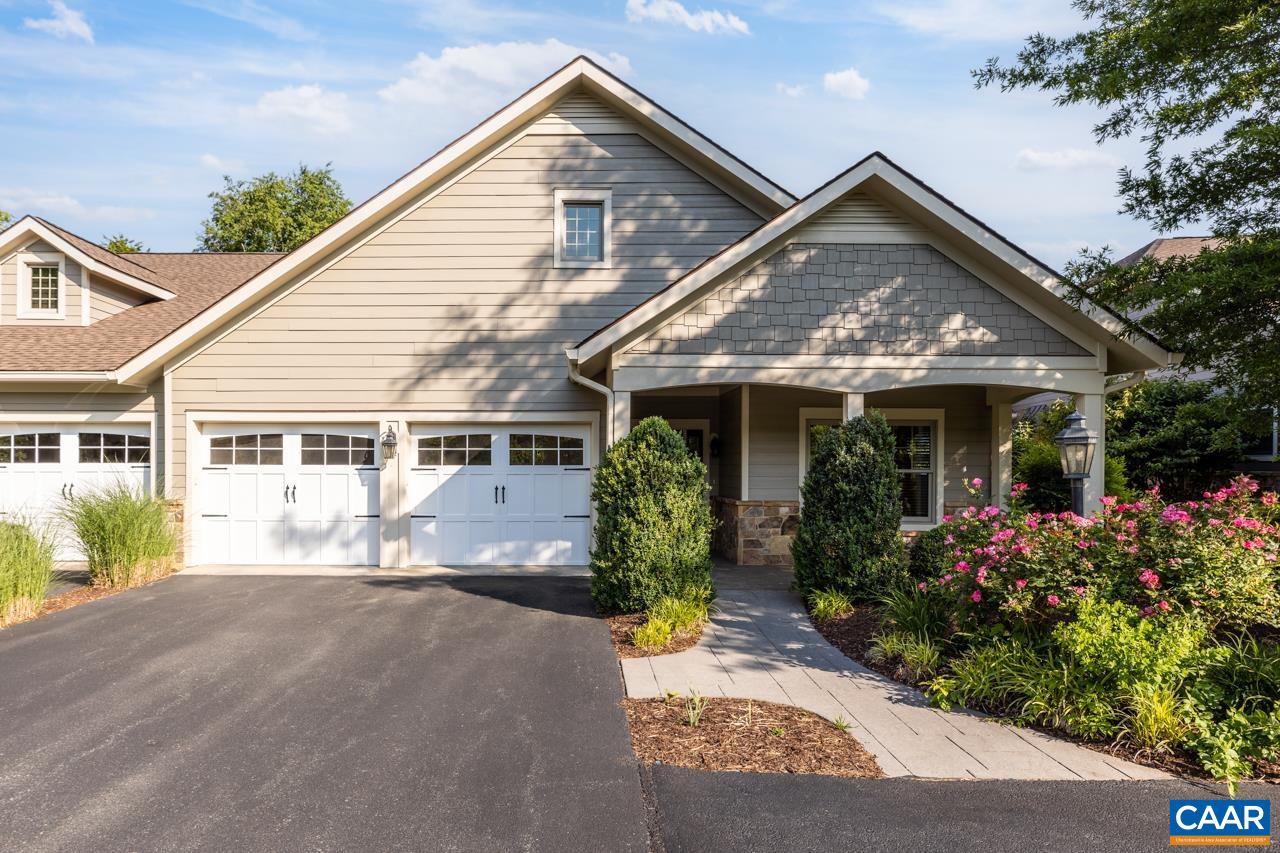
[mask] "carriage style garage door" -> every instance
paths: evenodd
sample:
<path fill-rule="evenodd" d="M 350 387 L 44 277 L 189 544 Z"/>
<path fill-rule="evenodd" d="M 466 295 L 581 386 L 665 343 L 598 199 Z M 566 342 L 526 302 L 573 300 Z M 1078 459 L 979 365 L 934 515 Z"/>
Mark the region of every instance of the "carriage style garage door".
<path fill-rule="evenodd" d="M 590 532 L 588 427 L 530 425 L 517 427 L 459 426 L 414 429 L 409 487 L 412 526 L 411 555 L 414 565 L 586 565 Z"/>
<path fill-rule="evenodd" d="M 120 484 L 145 491 L 150 487 L 151 455 L 149 426 L 111 423 L 85 423 L 73 425 L 0 425 L 0 519 L 28 523 L 49 533 L 57 542 L 57 560 L 78 561 L 84 558 L 79 546 L 58 521 L 59 511 L 66 499 Z"/>
<path fill-rule="evenodd" d="M 197 550 L 202 563 L 378 565 L 380 452 L 374 427 L 268 425 L 247 427 L 207 427 L 201 432 L 206 454 L 197 485 Z"/>

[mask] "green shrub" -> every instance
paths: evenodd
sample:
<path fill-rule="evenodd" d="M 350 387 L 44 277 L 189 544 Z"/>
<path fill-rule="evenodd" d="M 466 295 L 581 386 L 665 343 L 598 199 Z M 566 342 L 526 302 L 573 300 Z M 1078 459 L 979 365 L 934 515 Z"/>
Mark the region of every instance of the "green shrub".
<path fill-rule="evenodd" d="M 946 600 L 913 587 L 901 587 L 890 591 L 881 598 L 882 612 L 887 623 L 895 629 L 923 638 L 942 638 L 949 632 L 951 608 Z"/>
<path fill-rule="evenodd" d="M 1129 711 L 1127 719 L 1121 730 L 1121 738 L 1141 750 L 1154 753 L 1169 753 L 1180 747 L 1193 730 L 1192 719 L 1185 700 L 1173 689 L 1168 687 L 1144 686 L 1129 697 Z"/>
<path fill-rule="evenodd" d="M 945 524 L 917 533 L 908 545 L 907 574 L 912 581 L 927 581 L 938 577 L 948 569 L 954 561 L 952 553 L 953 547 L 945 541 L 953 532 Z"/>
<path fill-rule="evenodd" d="M 664 596 L 677 596 L 690 586 L 711 584 L 711 533 L 713 528 L 704 463 L 689 452 L 683 439 L 663 418 L 650 417 L 641 422 L 627 436 L 610 447 L 596 473 L 593 485 L 593 498 L 597 507 L 597 522 L 591 558 L 593 599 L 602 610 L 628 612 L 647 609 Z"/>
<path fill-rule="evenodd" d="M 1080 605 L 1075 621 L 1061 623 L 1052 630 L 1054 644 L 1075 663 L 1084 678 L 1117 692 L 1131 692 L 1143 686 L 1176 684 L 1195 668 L 1195 662 L 1209 635 L 1201 621 L 1193 615 L 1173 614 L 1150 618 L 1141 617 L 1132 606 L 1117 601 L 1109 602 L 1086 600 Z"/>
<path fill-rule="evenodd" d="M 1075 408 L 1065 401 L 1057 401 L 1046 411 L 1034 418 L 1019 420 L 1013 429 L 1013 480 L 1027 486 L 1018 499 L 1023 507 L 1046 512 L 1058 512 L 1071 507 L 1070 484 L 1063 477 L 1059 453 L 1053 437 L 1065 426 L 1067 417 Z M 1131 497 L 1124 464 L 1108 444 L 1104 467 L 1105 476 L 1104 487 L 1105 493 L 1125 500 Z"/>
<path fill-rule="evenodd" d="M 873 661 L 886 662 L 900 661 L 903 672 L 912 682 L 934 677 L 943 659 L 941 647 L 929 637 L 898 631 L 892 631 L 878 635 L 872 642 L 868 650 L 869 655 Z"/>
<path fill-rule="evenodd" d="M 1280 700 L 1280 646 L 1264 643 L 1251 634 L 1243 634 L 1228 639 L 1219 648 L 1221 654 L 1214 658 L 1206 668 L 1205 678 L 1221 696 L 1218 704 L 1251 711 L 1259 707 L 1268 707 Z"/>
<path fill-rule="evenodd" d="M 674 627 L 671 622 L 659 619 L 650 618 L 633 632 L 633 643 L 636 647 L 644 649 L 656 649 L 665 646 L 673 639 Z"/>
<path fill-rule="evenodd" d="M 74 532 L 85 553 L 90 576 L 94 585 L 108 587 L 127 587 L 147 582 L 173 571 L 180 543 L 177 530 L 171 522 L 164 501 L 127 484 L 117 484 L 96 492 L 91 492 L 69 499 L 63 508 L 63 516 L 69 529 Z"/>
<path fill-rule="evenodd" d="M 846 615 L 853 610 L 854 604 L 847 594 L 838 590 L 827 589 L 825 590 L 814 590 L 809 593 L 807 598 L 811 614 L 816 619 L 820 621 L 838 618 Z"/>
<path fill-rule="evenodd" d="M 835 589 L 861 601 L 873 600 L 904 576 L 903 542 L 899 530 L 901 519 L 900 485 L 894 459 L 894 434 L 883 416 L 873 412 L 828 429 L 820 439 L 802 488 L 803 501 L 798 528 L 791 547 L 797 585 L 805 593 L 818 589 Z"/>
<path fill-rule="evenodd" d="M 0 522 L 0 626 L 32 617 L 39 611 L 54 576 L 54 546 L 52 538 L 21 524 Z"/>
<path fill-rule="evenodd" d="M 684 632 L 692 630 L 706 622 L 709 617 L 710 609 L 709 601 L 703 595 L 695 593 L 676 596 L 663 596 L 646 612 L 650 621 L 659 621 L 669 623 L 675 632 Z"/>

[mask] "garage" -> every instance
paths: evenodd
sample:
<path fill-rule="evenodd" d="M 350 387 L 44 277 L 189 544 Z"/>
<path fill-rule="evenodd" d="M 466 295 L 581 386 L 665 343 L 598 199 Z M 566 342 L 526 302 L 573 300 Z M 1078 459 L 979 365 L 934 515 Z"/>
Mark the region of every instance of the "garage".
<path fill-rule="evenodd" d="M 82 423 L 78 424 L 0 424 L 0 518 L 34 525 L 55 535 L 58 543 L 56 558 L 62 561 L 80 561 L 85 558 L 78 544 L 58 523 L 59 510 L 65 499 L 120 484 L 149 491 L 151 483 L 151 430 L 148 424 L 126 425 L 115 423 Z"/>
<path fill-rule="evenodd" d="M 197 553 L 202 564 L 250 564 L 377 565 L 379 536 L 379 468 L 381 460 L 374 427 L 254 425 L 250 426 L 209 426 L 202 431 L 205 457 L 197 482 Z"/>
<path fill-rule="evenodd" d="M 508 427 L 473 426 L 423 427 L 413 430 L 408 492 L 411 513 L 411 560 L 414 565 L 585 565 L 588 561 L 590 526 L 590 480 L 589 429 L 585 426 L 540 424 Z"/>

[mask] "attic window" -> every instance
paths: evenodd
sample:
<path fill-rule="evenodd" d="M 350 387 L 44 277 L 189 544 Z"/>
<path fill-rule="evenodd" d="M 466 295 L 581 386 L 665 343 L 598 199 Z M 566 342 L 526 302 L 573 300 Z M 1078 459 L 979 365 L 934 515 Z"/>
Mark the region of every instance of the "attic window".
<path fill-rule="evenodd" d="M 608 268 L 611 264 L 611 191 L 607 189 L 556 189 L 554 195 L 554 263 L 557 268 Z"/>
<path fill-rule="evenodd" d="M 28 251 L 18 256 L 18 292 L 17 313 L 18 319 L 31 319 L 44 320 L 65 318 L 66 282 L 62 256 L 56 253 Z"/>
<path fill-rule="evenodd" d="M 60 304 L 59 300 L 58 267 L 54 265 L 41 265 L 30 267 L 31 284 L 30 291 L 30 307 L 33 312 L 58 312 Z"/>

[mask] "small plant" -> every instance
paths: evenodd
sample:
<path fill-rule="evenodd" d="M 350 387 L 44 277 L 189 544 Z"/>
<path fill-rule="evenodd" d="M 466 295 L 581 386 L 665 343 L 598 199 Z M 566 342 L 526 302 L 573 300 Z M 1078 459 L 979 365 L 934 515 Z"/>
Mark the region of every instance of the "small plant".
<path fill-rule="evenodd" d="M 54 575 L 54 546 L 52 538 L 43 532 L 33 531 L 30 527 L 16 523 L 0 522 L 0 626 L 30 618 L 38 613 Z"/>
<path fill-rule="evenodd" d="M 636 647 L 649 650 L 662 648 L 672 641 L 674 628 L 670 621 L 650 618 L 633 632 L 633 643 Z"/>
<path fill-rule="evenodd" d="M 650 621 L 663 621 L 670 624 L 674 632 L 689 632 L 708 620 L 710 608 L 708 601 L 698 592 L 676 596 L 663 596 L 646 612 Z"/>
<path fill-rule="evenodd" d="M 704 696 L 700 695 L 695 692 L 684 701 L 684 723 L 689 726 L 695 728 L 699 726 L 708 704 L 708 699 Z"/>
<path fill-rule="evenodd" d="M 833 724 L 837 730 L 843 733 L 847 733 L 851 730 L 852 726 L 848 721 L 843 718 L 843 716 L 838 716 L 833 722 Z"/>
<path fill-rule="evenodd" d="M 772 736 L 779 737 L 783 737 L 785 734 L 785 728 L 781 726 L 769 726 L 769 732 Z"/>
<path fill-rule="evenodd" d="M 848 595 L 840 590 L 832 589 L 824 589 L 811 591 L 808 596 L 808 601 L 811 613 L 815 619 L 822 621 L 843 617 L 853 610 L 854 604 Z"/>
<path fill-rule="evenodd" d="M 934 596 L 913 587 L 899 587 L 889 591 L 880 599 L 885 619 L 893 628 L 922 638 L 944 636 L 948 629 L 951 609 L 950 602 L 939 596 Z"/>
<path fill-rule="evenodd" d="M 178 535 L 163 501 L 126 484 L 118 484 L 99 491 L 69 499 L 63 508 L 62 515 L 68 527 L 80 541 L 87 559 L 90 576 L 94 585 L 106 587 L 127 587 L 149 582 L 174 570 L 179 544 Z"/>
<path fill-rule="evenodd" d="M 934 676 L 942 663 L 942 651 L 940 646 L 928 637 L 900 631 L 891 631 L 879 635 L 872 642 L 867 654 L 873 661 L 884 663 L 900 661 L 907 677 L 914 682 Z"/>
<path fill-rule="evenodd" d="M 1129 699 L 1130 715 L 1121 730 L 1120 737 L 1138 749 L 1151 753 L 1169 753 L 1181 745 L 1192 730 L 1186 705 L 1170 687 L 1144 686 L 1136 691 Z"/>

